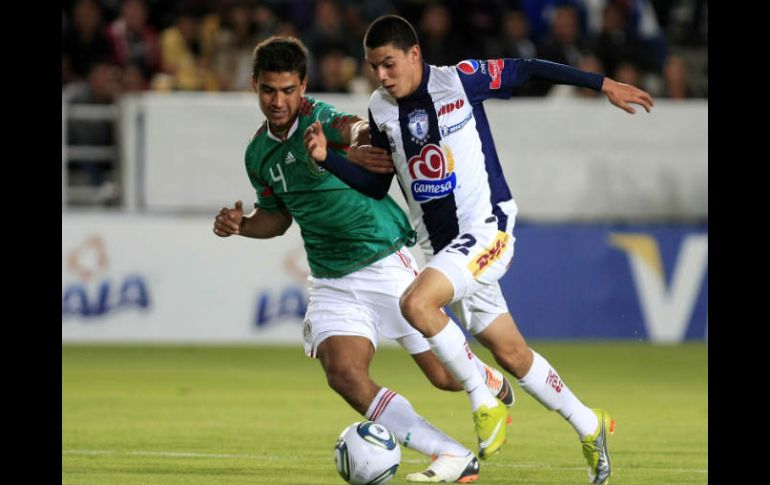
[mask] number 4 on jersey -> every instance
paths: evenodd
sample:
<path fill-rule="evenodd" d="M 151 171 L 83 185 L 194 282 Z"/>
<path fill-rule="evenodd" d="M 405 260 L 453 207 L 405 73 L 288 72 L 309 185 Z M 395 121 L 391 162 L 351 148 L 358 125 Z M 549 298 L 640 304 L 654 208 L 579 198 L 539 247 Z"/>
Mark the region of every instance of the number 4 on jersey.
<path fill-rule="evenodd" d="M 273 167 L 269 167 L 269 171 L 273 182 L 281 182 L 283 187 L 283 191 L 287 193 L 287 186 L 286 181 L 284 175 L 282 171 L 281 165 L 275 165 L 275 168 L 277 168 L 278 175 L 273 171 Z"/>

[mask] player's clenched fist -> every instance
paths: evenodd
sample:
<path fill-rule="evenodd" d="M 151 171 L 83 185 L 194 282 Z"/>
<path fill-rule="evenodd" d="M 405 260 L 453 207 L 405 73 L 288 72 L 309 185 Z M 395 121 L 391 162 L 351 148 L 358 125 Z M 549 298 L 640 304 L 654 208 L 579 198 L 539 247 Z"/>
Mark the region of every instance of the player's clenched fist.
<path fill-rule="evenodd" d="M 242 201 L 238 200 L 235 204 L 234 208 L 221 208 L 215 218 L 213 230 L 216 235 L 222 237 L 228 237 L 234 234 L 236 235 L 240 233 L 240 225 L 243 218 L 243 212 Z"/>

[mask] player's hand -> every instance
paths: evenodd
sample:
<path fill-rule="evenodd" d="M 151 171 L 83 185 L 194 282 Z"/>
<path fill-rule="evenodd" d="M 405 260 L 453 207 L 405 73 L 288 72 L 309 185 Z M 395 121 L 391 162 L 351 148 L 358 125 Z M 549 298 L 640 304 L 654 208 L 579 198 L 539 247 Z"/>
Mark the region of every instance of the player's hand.
<path fill-rule="evenodd" d="M 373 173 L 392 173 L 394 170 L 394 165 L 391 157 L 388 151 L 382 148 L 376 147 L 369 145 L 364 145 L 360 146 L 351 146 L 347 154 L 347 158 L 354 163 Z"/>
<path fill-rule="evenodd" d="M 213 230 L 216 235 L 220 237 L 227 237 L 240 234 L 240 225 L 243 219 L 243 212 L 242 201 L 238 200 L 235 204 L 234 208 L 221 208 L 215 218 Z"/>
<path fill-rule="evenodd" d="M 304 140 L 306 151 L 312 158 L 318 162 L 324 162 L 327 157 L 327 141 L 321 125 L 320 121 L 316 121 L 308 127 L 304 135 Z"/>
<path fill-rule="evenodd" d="M 637 104 L 642 106 L 649 113 L 654 103 L 651 96 L 647 92 L 628 84 L 620 83 L 605 76 L 601 91 L 608 97 L 611 103 L 629 113 L 634 114 L 636 110 L 629 103 Z"/>
<path fill-rule="evenodd" d="M 369 125 L 367 121 L 363 120 L 359 120 L 353 124 L 350 128 L 350 148 L 362 146 L 369 145 L 371 141 L 370 138 Z"/>

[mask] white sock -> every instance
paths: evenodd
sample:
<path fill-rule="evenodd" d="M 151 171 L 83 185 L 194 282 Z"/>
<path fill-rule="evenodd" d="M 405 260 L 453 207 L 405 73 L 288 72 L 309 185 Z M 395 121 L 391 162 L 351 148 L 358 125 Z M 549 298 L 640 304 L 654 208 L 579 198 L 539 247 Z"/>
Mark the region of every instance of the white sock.
<path fill-rule="evenodd" d="M 585 406 L 564 383 L 559 375 L 546 359 L 532 349 L 534 359 L 532 366 L 526 375 L 518 381 L 520 387 L 530 394 L 548 409 L 556 411 L 568 421 L 578 433 L 581 439 L 595 431 L 598 425 L 598 419 L 591 409 Z"/>
<path fill-rule="evenodd" d="M 477 370 L 482 377 L 483 382 L 486 384 L 487 380 L 486 364 L 482 361 L 473 352 L 472 359 L 475 365 Z"/>
<path fill-rule="evenodd" d="M 433 337 L 427 338 L 432 350 L 438 358 L 461 384 L 468 394 L 474 411 L 482 405 L 486 405 L 490 408 L 498 405 L 497 401 L 486 386 L 485 382 L 474 361 L 474 355 L 470 350 L 464 334 L 450 319 L 446 326 Z"/>
<path fill-rule="evenodd" d="M 366 418 L 381 424 L 389 429 L 403 447 L 413 449 L 428 456 L 447 454 L 466 456 L 470 451 L 455 440 L 445 434 L 422 417 L 418 415 L 408 400 L 393 391 L 383 387 L 374 398 L 365 415 Z"/>

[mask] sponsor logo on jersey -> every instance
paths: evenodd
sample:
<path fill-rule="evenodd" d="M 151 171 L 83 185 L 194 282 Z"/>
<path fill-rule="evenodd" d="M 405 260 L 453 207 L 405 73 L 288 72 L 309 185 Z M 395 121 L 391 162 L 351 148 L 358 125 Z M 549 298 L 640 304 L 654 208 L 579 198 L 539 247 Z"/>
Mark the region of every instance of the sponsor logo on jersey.
<path fill-rule="evenodd" d="M 463 74 L 470 75 L 475 73 L 478 69 L 479 65 L 478 61 L 471 59 L 467 59 L 469 60 L 464 60 L 457 64 L 457 69 L 461 71 Z"/>
<path fill-rule="evenodd" d="M 504 65 L 504 59 L 491 59 L 487 61 L 489 69 L 489 74 L 492 79 L 488 88 L 498 90 L 501 86 L 503 69 Z"/>
<path fill-rule="evenodd" d="M 285 159 L 285 164 L 287 165 L 295 162 L 296 160 L 292 152 L 289 151 Z"/>
<path fill-rule="evenodd" d="M 498 235 L 494 242 L 479 255 L 472 260 L 468 265 L 468 267 L 474 278 L 478 278 L 485 270 L 489 268 L 491 264 L 501 257 L 507 248 L 510 237 L 511 236 L 507 233 L 498 230 Z"/>
<path fill-rule="evenodd" d="M 441 107 L 436 115 L 439 117 L 450 113 L 456 109 L 460 109 L 465 103 L 463 99 L 459 99 L 449 103 Z"/>
<path fill-rule="evenodd" d="M 467 116 L 462 120 L 458 123 L 448 126 L 444 126 L 440 125 L 440 131 L 443 138 L 463 128 L 472 117 L 473 113 L 469 112 Z"/>
<path fill-rule="evenodd" d="M 421 153 L 410 158 L 408 162 L 409 172 L 412 178 L 411 191 L 415 201 L 420 202 L 444 197 L 453 192 L 456 186 L 456 176 L 452 169 L 452 163 L 448 165 L 441 147 L 434 144 L 429 144 L 422 148 Z"/>
<path fill-rule="evenodd" d="M 412 141 L 421 145 L 425 143 L 429 135 L 428 122 L 429 124 L 429 118 L 426 110 L 422 109 L 417 109 L 412 111 L 408 115 L 408 128 L 412 136 Z"/>

